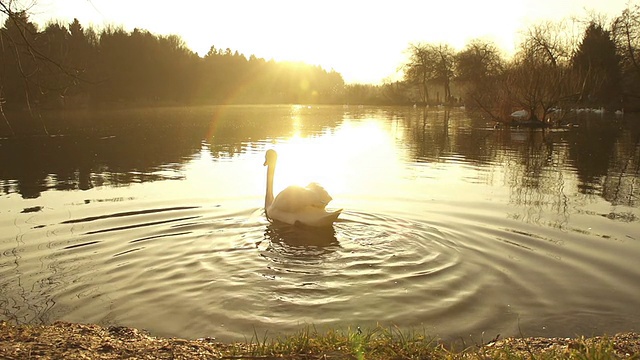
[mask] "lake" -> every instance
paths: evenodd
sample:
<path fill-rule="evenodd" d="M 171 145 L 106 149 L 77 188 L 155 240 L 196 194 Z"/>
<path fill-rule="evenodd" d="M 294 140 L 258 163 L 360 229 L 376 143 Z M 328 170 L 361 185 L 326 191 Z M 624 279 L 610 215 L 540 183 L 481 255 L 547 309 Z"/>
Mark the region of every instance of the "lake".
<path fill-rule="evenodd" d="M 596 335 L 640 330 L 640 117 L 576 113 L 572 127 L 551 130 L 495 129 L 490 121 L 461 109 L 397 107 L 322 106 L 221 106 L 67 112 L 49 116 L 45 125 L 51 135 L 0 139 L 0 319 L 14 323 L 48 324 L 57 320 L 143 328 L 153 335 L 190 338 L 211 337 L 225 341 L 292 332 L 307 326 L 343 328 L 390 326 L 419 330 L 441 338 L 481 342 L 495 337 Z M 329 229 L 318 230 L 270 225 L 263 213 L 266 170 L 263 166 L 265 150 L 276 149 L 280 155 L 275 178 L 275 192 L 291 184 L 321 183 L 334 198 L 328 207 L 344 209 L 339 222 Z"/>

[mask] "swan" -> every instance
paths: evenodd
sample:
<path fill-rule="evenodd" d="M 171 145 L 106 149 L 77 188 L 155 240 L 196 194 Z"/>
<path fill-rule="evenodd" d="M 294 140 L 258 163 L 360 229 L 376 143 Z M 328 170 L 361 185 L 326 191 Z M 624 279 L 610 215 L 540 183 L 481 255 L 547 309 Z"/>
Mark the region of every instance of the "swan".
<path fill-rule="evenodd" d="M 273 188 L 273 182 L 277 158 L 276 150 L 268 149 L 265 155 L 265 159 L 264 166 L 267 166 L 267 177 L 265 201 L 265 212 L 268 219 L 294 225 L 299 224 L 316 227 L 321 227 L 330 226 L 336 221 L 342 210 L 328 211 L 324 207 L 333 199 L 323 187 L 316 183 L 311 183 L 307 187 L 295 186 L 290 186 L 282 190 L 274 199 Z"/>
<path fill-rule="evenodd" d="M 514 112 L 510 115 L 511 117 L 519 119 L 523 119 L 527 117 L 529 113 L 527 112 L 529 111 L 522 109 L 524 110 L 519 110 Z"/>

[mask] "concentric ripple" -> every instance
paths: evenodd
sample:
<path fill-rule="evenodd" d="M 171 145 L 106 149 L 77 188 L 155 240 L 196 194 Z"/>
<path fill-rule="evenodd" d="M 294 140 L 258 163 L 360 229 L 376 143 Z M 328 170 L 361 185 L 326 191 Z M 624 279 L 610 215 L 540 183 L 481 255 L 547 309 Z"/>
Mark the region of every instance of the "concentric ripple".
<path fill-rule="evenodd" d="M 4 278 L 1 301 L 4 318 L 20 323 L 47 323 L 62 320 L 144 328 L 156 335 L 190 337 L 208 336 L 235 341 L 257 331 L 284 332 L 295 331 L 303 324 L 338 327 L 384 324 L 426 328 L 430 333 L 448 337 L 494 332 L 518 331 L 518 327 L 560 326 L 553 302 L 582 309 L 576 316 L 588 319 L 594 311 L 613 313 L 614 307 L 594 307 L 588 296 L 592 286 L 573 282 L 568 268 L 588 269 L 588 265 L 601 260 L 596 255 L 605 251 L 604 245 L 592 242 L 590 248 L 601 248 L 601 252 L 576 254 L 566 249 L 567 243 L 524 231 L 514 231 L 506 220 L 499 226 L 487 226 L 492 221 L 467 214 L 442 213 L 431 222 L 410 216 L 346 211 L 332 229 L 314 229 L 269 223 L 258 208 L 239 208 L 233 204 L 180 206 L 149 203 L 132 209 L 116 206 L 84 212 L 84 216 L 59 220 L 61 215 L 38 212 L 19 226 L 21 232 L 13 242 L 3 242 L 0 275 Z M 611 282 L 608 274 L 590 271 L 592 285 Z M 581 233 L 565 240 L 570 243 L 586 243 Z M 616 268 L 616 274 L 631 274 Z M 561 298 L 553 298 L 554 294 L 566 294 Z"/>

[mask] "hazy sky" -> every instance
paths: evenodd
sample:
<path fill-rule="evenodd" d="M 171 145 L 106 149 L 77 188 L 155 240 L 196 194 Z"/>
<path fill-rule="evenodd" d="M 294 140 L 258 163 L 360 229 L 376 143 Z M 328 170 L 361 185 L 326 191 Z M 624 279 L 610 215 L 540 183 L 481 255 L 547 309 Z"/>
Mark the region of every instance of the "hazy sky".
<path fill-rule="evenodd" d="M 568 19 L 575 17 L 585 18 L 589 12 L 604 14 L 611 18 L 620 14 L 630 0 L 395 0 L 391 1 L 329 0 L 200 0 L 37 0 L 37 6 L 31 10 L 32 18 L 42 25 L 53 19 L 69 22 L 76 16 L 84 26 L 92 25 L 98 28 L 106 24 L 121 26 L 128 30 L 138 27 L 159 34 L 179 34 L 191 49 L 204 55 L 211 46 L 236 50 L 248 56 L 252 54 L 266 59 L 303 61 L 339 71 L 347 82 L 379 83 L 386 77 L 394 74 L 406 57 L 406 49 L 411 42 L 447 43 L 460 50 L 467 42 L 476 38 L 492 39 L 508 54 L 515 50 L 520 32 L 538 21 Z"/>

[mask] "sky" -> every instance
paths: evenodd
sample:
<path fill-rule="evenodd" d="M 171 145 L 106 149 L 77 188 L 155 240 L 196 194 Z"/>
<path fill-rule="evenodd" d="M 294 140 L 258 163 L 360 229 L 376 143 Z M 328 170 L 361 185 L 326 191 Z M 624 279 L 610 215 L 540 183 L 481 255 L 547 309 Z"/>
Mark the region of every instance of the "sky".
<path fill-rule="evenodd" d="M 76 17 L 85 28 L 90 25 L 97 29 L 107 25 L 121 26 L 130 31 L 137 27 L 159 35 L 179 34 L 191 50 L 203 55 L 213 46 L 224 49 L 229 48 L 248 56 L 252 55 L 269 60 L 284 61 L 301 61 L 341 73 L 347 83 L 381 83 L 386 79 L 396 79 L 400 66 L 406 61 L 407 49 L 411 43 L 447 43 L 459 51 L 472 39 L 492 40 L 508 56 L 514 52 L 523 31 L 536 23 L 575 18 L 588 18 L 588 14 L 593 12 L 613 18 L 626 8 L 629 0 L 393 0 L 386 1 L 370 0 L 172 0 L 35 0 L 36 5 L 30 10 L 31 19 L 42 26 L 53 19 L 69 23 Z"/>

